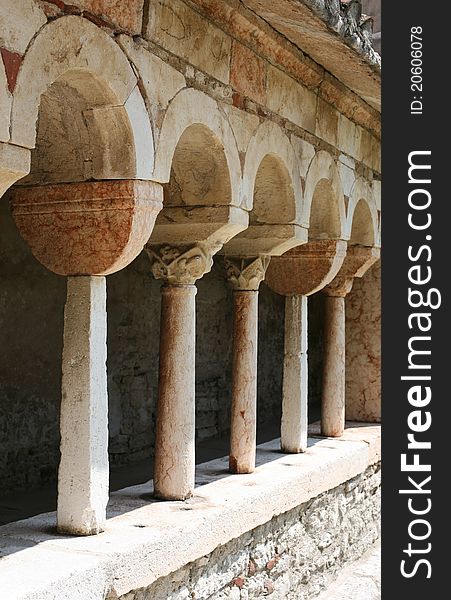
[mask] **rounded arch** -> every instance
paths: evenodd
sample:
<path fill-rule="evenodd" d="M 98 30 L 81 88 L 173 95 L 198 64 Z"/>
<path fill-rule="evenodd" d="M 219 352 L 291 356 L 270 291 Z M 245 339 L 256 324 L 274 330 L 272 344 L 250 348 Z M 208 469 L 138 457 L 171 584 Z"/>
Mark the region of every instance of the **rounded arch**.
<path fill-rule="evenodd" d="M 334 239 L 346 239 L 346 212 L 342 182 L 336 165 L 331 156 L 325 151 L 318 151 L 312 160 L 307 171 L 302 214 L 302 224 L 309 228 L 309 237 L 313 239 L 329 238 Z"/>
<path fill-rule="evenodd" d="M 220 111 L 216 102 L 201 92 L 191 89 L 184 89 L 179 92 L 170 103 L 164 117 L 156 149 L 154 179 L 162 183 L 170 182 L 174 157 L 177 149 L 185 154 L 191 144 L 194 148 L 203 149 L 205 155 L 211 152 L 211 167 L 214 172 L 213 163 L 218 167 L 218 171 L 209 175 L 211 179 L 210 190 L 214 190 L 213 182 L 224 176 L 221 157 L 224 157 L 228 172 L 227 176 L 230 186 L 230 204 L 240 207 L 241 189 L 241 169 L 239 155 L 234 136 L 228 121 Z M 224 201 L 216 200 L 216 204 L 224 204 Z M 176 158 L 180 159 L 182 155 L 178 154 Z"/>
<path fill-rule="evenodd" d="M 253 210 L 255 217 L 263 222 L 272 223 L 280 223 L 299 222 L 301 218 L 302 194 L 296 156 L 293 148 L 288 138 L 276 124 L 267 121 L 260 125 L 249 142 L 246 152 L 243 174 L 242 205 L 247 210 Z"/>
<path fill-rule="evenodd" d="M 43 27 L 28 48 L 19 72 L 13 98 L 11 118 L 11 139 L 13 143 L 33 149 L 36 144 L 38 119 L 43 97 L 52 87 L 51 97 L 57 90 L 61 98 L 78 102 L 81 110 L 92 112 L 89 116 L 96 126 L 96 131 L 105 148 L 111 147 L 111 137 L 118 133 L 120 128 L 125 126 L 129 134 L 128 142 L 131 147 L 130 163 L 127 174 L 116 175 L 149 179 L 153 168 L 154 153 L 152 131 L 145 105 L 137 86 L 137 78 L 125 55 L 113 39 L 89 21 L 77 16 L 66 16 L 55 20 Z M 117 131 L 111 131 L 111 124 L 116 118 L 118 122 Z"/>
<path fill-rule="evenodd" d="M 355 182 L 351 190 L 348 207 L 346 227 L 347 229 L 347 236 L 351 244 L 357 244 L 367 246 L 371 246 L 378 245 L 378 219 L 377 208 L 373 199 L 372 189 L 366 181 L 359 177 Z"/>

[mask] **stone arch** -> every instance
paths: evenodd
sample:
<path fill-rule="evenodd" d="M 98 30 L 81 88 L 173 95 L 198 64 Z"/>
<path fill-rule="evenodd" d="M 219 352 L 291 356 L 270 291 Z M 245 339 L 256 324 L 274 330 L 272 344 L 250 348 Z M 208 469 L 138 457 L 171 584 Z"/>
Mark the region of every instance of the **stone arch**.
<path fill-rule="evenodd" d="M 363 179 L 359 178 L 355 182 L 352 188 L 349 201 L 347 219 L 347 236 L 351 244 L 357 244 L 365 246 L 371 246 L 378 245 L 378 218 L 376 206 L 373 200 L 373 196 L 371 188 Z"/>
<path fill-rule="evenodd" d="M 294 150 L 286 136 L 278 126 L 268 121 L 259 126 L 249 143 L 246 153 L 243 174 L 243 189 L 242 196 L 243 207 L 252 211 L 251 217 L 260 222 L 269 223 L 286 223 L 299 222 L 301 217 L 302 195 L 296 157 Z"/>
<path fill-rule="evenodd" d="M 304 201 L 302 215 L 302 224 L 309 228 L 309 239 L 346 239 L 346 213 L 342 182 L 336 165 L 331 156 L 326 151 L 319 151 L 312 160 L 307 171 L 304 195 Z"/>
<path fill-rule="evenodd" d="M 14 144 L 34 148 L 39 140 L 39 127 L 49 128 L 55 119 L 64 130 L 64 120 L 79 119 L 75 126 L 65 128 L 79 138 L 68 141 L 89 155 L 82 158 L 89 163 L 91 153 L 97 155 L 98 164 L 93 164 L 91 174 L 69 173 L 63 180 L 129 178 L 149 179 L 153 169 L 153 142 L 151 126 L 144 102 L 138 89 L 136 76 L 125 55 L 117 44 L 104 32 L 89 21 L 77 16 L 64 16 L 43 27 L 28 48 L 19 72 L 13 100 L 11 122 L 11 139 Z M 46 148 L 50 164 L 40 165 L 41 170 L 57 167 L 51 148 Z M 46 131 L 45 139 L 52 139 L 51 132 Z M 42 118 L 49 123 L 38 123 Z M 64 142 L 55 140 L 55 144 Z"/>
<path fill-rule="evenodd" d="M 162 183 L 170 182 L 171 178 L 178 164 L 186 171 L 184 176 L 192 182 L 186 181 L 192 198 L 183 200 L 185 204 L 193 204 L 196 197 L 203 200 L 200 204 L 229 204 L 240 207 L 241 193 L 241 169 L 239 155 L 234 136 L 228 121 L 220 111 L 216 102 L 201 92 L 191 89 L 184 89 L 177 94 L 168 106 L 162 125 L 156 150 L 155 167 L 153 178 Z M 225 193 L 226 196 L 213 198 L 213 193 Z M 199 157 L 201 162 L 195 162 Z"/>

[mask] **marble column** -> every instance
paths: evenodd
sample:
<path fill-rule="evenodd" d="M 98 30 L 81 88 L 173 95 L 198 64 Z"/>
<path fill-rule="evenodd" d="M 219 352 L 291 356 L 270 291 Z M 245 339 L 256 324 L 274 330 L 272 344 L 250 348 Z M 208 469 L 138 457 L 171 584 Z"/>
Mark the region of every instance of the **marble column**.
<path fill-rule="evenodd" d="M 154 469 L 154 493 L 156 497 L 171 500 L 185 500 L 193 495 L 195 483 L 195 300 L 196 290 L 195 281 L 210 270 L 213 262 L 211 249 L 201 243 L 190 247 L 160 246 L 146 245 L 153 275 L 164 282 L 161 291 L 160 351 L 159 366 L 159 390 L 157 410 Z"/>
<path fill-rule="evenodd" d="M 37 259 L 51 271 L 67 277 L 67 298 L 64 315 L 64 331 L 62 365 L 61 434 L 61 457 L 58 478 L 57 526 L 60 532 L 77 535 L 92 535 L 101 532 L 105 526 L 109 476 L 108 457 L 108 404 L 106 366 L 107 350 L 106 275 L 122 269 L 138 255 L 149 238 L 157 215 L 162 207 L 162 187 L 157 182 L 132 180 L 111 180 L 57 184 L 16 188 L 13 195 L 12 212 L 16 225 Z"/>
<path fill-rule="evenodd" d="M 325 304 L 324 348 L 323 365 L 322 393 L 321 414 L 321 431 L 324 436 L 338 437 L 343 434 L 345 422 L 345 296 L 327 294 Z"/>
<path fill-rule="evenodd" d="M 258 288 L 264 277 L 270 259 L 266 257 L 258 257 L 249 259 L 231 258 L 226 259 L 227 277 L 234 289 L 233 361 L 232 374 L 232 393 L 231 424 L 229 464 L 230 471 L 234 473 L 250 473 L 255 469 L 257 408 L 257 354 L 258 332 Z"/>
<path fill-rule="evenodd" d="M 285 324 L 283 380 L 282 412 L 281 429 L 281 448 L 283 452 L 292 453 L 304 452 L 307 448 L 308 408 L 308 361 L 307 357 L 308 343 L 308 298 L 304 295 L 286 296 L 285 303 Z"/>
<path fill-rule="evenodd" d="M 307 354 L 308 342 L 308 296 L 318 292 L 331 283 L 340 271 L 346 256 L 347 243 L 342 240 L 312 240 L 279 257 L 273 258 L 267 272 L 266 281 L 273 290 L 286 296 L 285 315 L 285 343 L 283 389 L 281 433 L 281 449 L 288 453 L 304 452 L 307 448 L 308 414 L 308 358 Z"/>
<path fill-rule="evenodd" d="M 345 412 L 346 400 L 345 396 L 346 380 L 346 331 L 345 298 L 352 288 L 354 278 L 361 278 L 366 272 L 379 258 L 379 252 L 377 248 L 354 245 L 349 245 L 342 265 L 336 277 L 323 289 L 326 295 L 325 312 L 325 317 L 322 398 L 321 415 L 321 431 L 323 435 L 331 437 L 339 437 L 343 434 L 345 426 Z"/>
<path fill-rule="evenodd" d="M 81 535 L 99 534 L 103 529 L 106 519 L 109 483 L 108 448 L 108 408 L 106 362 L 107 357 L 106 336 L 107 329 L 106 308 L 106 277 L 68 277 L 67 284 L 67 298 L 64 316 L 64 332 L 62 366 L 62 396 L 60 421 L 61 441 L 61 457 L 58 476 L 58 491 L 57 526 L 59 532 Z"/>

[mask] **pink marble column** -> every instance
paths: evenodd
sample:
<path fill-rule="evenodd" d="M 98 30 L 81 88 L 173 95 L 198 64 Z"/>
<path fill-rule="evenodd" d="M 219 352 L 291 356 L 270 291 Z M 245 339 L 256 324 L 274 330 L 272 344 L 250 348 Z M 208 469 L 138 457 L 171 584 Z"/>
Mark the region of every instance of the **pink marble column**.
<path fill-rule="evenodd" d="M 154 490 L 156 497 L 181 500 L 190 497 L 194 492 L 195 464 L 195 297 L 197 291 L 195 285 L 166 285 L 161 288 L 161 318 L 160 341 L 159 381 L 155 446 L 154 479 Z"/>
<path fill-rule="evenodd" d="M 256 445 L 257 403 L 257 355 L 258 333 L 258 288 L 264 276 L 270 258 L 261 257 L 249 259 L 227 259 L 226 263 L 228 278 L 234 290 L 233 364 L 232 377 L 232 395 L 229 467 L 232 473 L 251 473 L 255 468 Z"/>
<path fill-rule="evenodd" d="M 354 278 L 361 278 L 366 272 L 379 258 L 379 250 L 371 247 L 353 245 L 348 247 L 346 255 L 340 270 L 332 282 L 323 289 L 326 294 L 325 313 L 325 320 L 322 399 L 321 418 L 321 429 L 323 436 L 338 437 L 342 435 L 345 427 L 345 412 L 346 400 L 345 396 L 346 380 L 346 331 L 345 298 L 352 288 Z"/>
<path fill-rule="evenodd" d="M 148 244 L 146 248 L 150 259 L 152 272 L 155 277 L 164 280 L 161 292 L 160 354 L 159 361 L 159 394 L 157 408 L 154 471 L 154 493 L 156 497 L 171 500 L 183 500 L 193 496 L 195 483 L 195 300 L 196 290 L 195 281 L 212 268 L 212 255 L 208 248 L 200 244 L 188 247 L 162 246 L 154 246 Z"/>
<path fill-rule="evenodd" d="M 324 352 L 323 363 L 322 399 L 321 410 L 321 431 L 324 436 L 338 437 L 343 434 L 345 422 L 345 296 L 337 296 L 327 295 L 325 303 Z"/>

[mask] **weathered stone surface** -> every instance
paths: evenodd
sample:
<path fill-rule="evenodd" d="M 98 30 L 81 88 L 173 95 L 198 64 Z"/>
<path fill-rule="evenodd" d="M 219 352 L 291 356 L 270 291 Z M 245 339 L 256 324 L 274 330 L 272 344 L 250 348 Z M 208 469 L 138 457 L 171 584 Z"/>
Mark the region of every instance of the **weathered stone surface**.
<path fill-rule="evenodd" d="M 218 548 L 212 553 L 150 586 L 121 596 L 121 600 L 188 600 L 193 594 L 200 600 L 237 600 L 260 599 L 269 595 L 285 600 L 312 599 L 334 581 L 343 568 L 356 569 L 356 576 L 360 577 L 360 584 L 352 589 L 362 592 L 377 589 L 376 584 L 368 581 L 368 568 L 352 562 L 361 557 L 378 537 L 380 501 L 380 472 L 378 467 L 371 467 L 354 481 L 351 489 L 346 483 L 283 515 L 237 539 Z M 331 595 L 330 600 L 341 600 L 343 596 Z M 369 595 L 370 600 L 376 600 L 378 595 Z M 326 590 L 322 599 L 329 600 Z M 360 599 L 367 596 L 348 596 Z"/>
<path fill-rule="evenodd" d="M 78 275 L 87 274 L 96 275 L 112 273 L 125 267 L 138 255 L 149 238 L 157 215 L 162 206 L 162 187 L 154 182 L 131 180 L 91 182 L 20 188 L 15 190 L 12 205 L 13 216 L 21 234 L 30 246 L 36 258 L 50 270 L 62 275 Z"/>
<path fill-rule="evenodd" d="M 0 197 L 4 194 L 6 190 L 18 180 L 25 176 L 28 172 L 30 168 L 30 152 L 28 149 L 22 148 L 12 145 L 6 143 L 0 142 Z"/>
<path fill-rule="evenodd" d="M 340 150 L 354 158 L 359 160 L 361 155 L 361 138 L 363 129 L 354 124 L 353 122 L 343 115 L 339 115 L 338 132 L 338 136 L 337 145 Z"/>
<path fill-rule="evenodd" d="M 300 176 L 305 179 L 307 172 L 311 162 L 315 155 L 315 148 L 309 143 L 304 140 L 293 135 L 291 139 L 291 142 L 296 153 L 297 158 L 300 172 Z"/>
<path fill-rule="evenodd" d="M 106 363 L 107 354 L 106 281 L 104 277 L 69 277 L 67 287 L 67 298 L 64 316 L 64 339 L 62 361 L 62 396 L 60 426 L 61 430 L 61 458 L 58 477 L 58 497 L 57 524 L 59 532 L 80 535 L 94 535 L 103 531 L 106 518 L 106 507 L 108 500 L 108 409 Z"/>
<path fill-rule="evenodd" d="M 285 299 L 284 363 L 283 372 L 283 385 L 281 431 L 281 450 L 288 453 L 297 453 L 307 451 L 308 401 L 308 360 L 307 356 L 308 348 L 308 298 L 304 296 L 290 296 Z"/>
<path fill-rule="evenodd" d="M 225 259 L 227 276 L 229 282 L 235 290 L 250 291 L 258 291 L 260 284 L 264 279 L 266 271 L 270 261 L 269 257 L 261 256 L 261 257 Z"/>
<path fill-rule="evenodd" d="M 321 431 L 322 435 L 333 437 L 340 437 L 343 433 L 345 425 L 345 348 L 346 344 L 345 335 L 345 296 L 329 296 L 325 299 L 324 347 L 321 410 Z"/>
<path fill-rule="evenodd" d="M 316 123 L 315 134 L 320 138 L 324 140 L 333 146 L 336 146 L 337 142 L 339 114 L 335 108 L 321 98 L 319 96 L 316 114 Z"/>
<path fill-rule="evenodd" d="M 352 534 L 346 537 L 348 550 L 359 552 L 377 533 L 378 508 L 377 503 L 378 477 L 369 482 L 368 495 L 376 508 L 367 514 L 360 487 L 355 485 L 359 476 L 373 463 L 371 446 L 380 446 L 379 436 L 372 442 L 310 439 L 308 451 L 301 455 L 282 455 L 278 453 L 278 439 L 258 447 L 257 467 L 253 474 L 224 476 L 228 458 L 211 461 L 200 467 L 197 474 L 199 487 L 193 499 L 184 503 L 164 503 L 150 500 L 152 485 L 147 483 L 113 493 L 108 508 L 110 517 L 103 535 L 69 539 L 57 535 L 52 526 L 55 514 L 45 514 L 23 522 L 13 523 L 1 529 L 2 551 L 10 554 L 7 560 L 0 561 L 0 573 L 4 593 L 17 596 L 20 584 L 24 600 L 31 594 L 45 596 L 70 591 L 74 600 L 84 600 L 91 595 L 102 597 L 106 591 L 121 596 L 135 589 L 146 587 L 200 559 L 205 564 L 204 557 L 225 544 L 273 521 L 278 514 L 283 522 L 288 512 L 343 484 L 343 491 L 359 503 L 355 514 L 343 500 L 337 503 L 338 513 L 333 509 L 329 496 L 321 506 L 314 503 L 313 517 L 309 527 L 312 539 L 317 541 L 324 552 L 331 538 L 323 532 L 349 518 L 353 519 Z M 255 551 L 256 567 L 266 566 L 276 555 Z M 49 562 L 47 547 L 51 544 L 54 560 Z M 25 544 L 28 550 L 20 554 L 14 549 Z M 291 544 L 281 542 L 280 554 Z M 301 543 L 291 547 L 314 548 Z M 86 560 L 76 560 L 82 553 Z M 276 574 L 276 566 L 269 572 Z M 376 431 L 380 427 L 368 427 Z"/>
<path fill-rule="evenodd" d="M 209 272 L 213 264 L 213 249 L 204 244 L 196 244 L 189 246 L 172 246 L 168 245 L 160 246 L 156 246 L 148 244 L 146 248 L 147 253 L 151 262 L 151 267 L 154 277 L 158 279 L 163 279 L 166 284 L 177 285 L 192 285 L 207 272 Z"/>
<path fill-rule="evenodd" d="M 371 266 L 379 260 L 380 252 L 379 248 L 368 247 L 357 245 L 348 245 L 345 258 L 339 271 L 332 281 L 325 287 L 323 291 L 330 296 L 345 297 L 351 290 L 355 278 L 361 278 Z"/>
<path fill-rule="evenodd" d="M 267 63 L 244 45 L 234 41 L 232 47 L 232 51 L 230 71 L 230 84 L 233 88 L 255 101 L 263 105 L 265 104 L 266 96 L 266 77 Z"/>
<path fill-rule="evenodd" d="M 224 105 L 223 109 L 227 115 L 235 137 L 239 151 L 241 152 L 245 152 L 251 139 L 260 123 L 258 116 L 247 113 L 232 106 Z"/>
<path fill-rule="evenodd" d="M 319 596 L 317 600 L 353 600 L 363 598 L 366 600 L 381 600 L 381 544 L 379 540 L 375 545 L 369 548 L 360 559 L 347 565 L 341 571 L 335 581 Z"/>
<path fill-rule="evenodd" d="M 142 28 L 143 10 L 144 0 L 127 0 L 127 3 L 120 0 L 70 0 L 70 4 L 77 6 L 81 9 L 100 16 L 113 25 L 117 25 L 121 29 L 134 34 L 140 34 Z"/>
<path fill-rule="evenodd" d="M 119 43 L 129 58 L 137 68 L 148 103 L 148 107 L 152 114 L 154 123 L 158 124 L 161 119 L 161 111 L 166 109 L 170 101 L 186 84 L 184 76 L 179 72 L 150 51 L 142 44 L 125 35 L 120 35 L 118 38 Z M 155 82 L 161 82 L 161 85 L 156 85 Z"/>
<path fill-rule="evenodd" d="M 268 108 L 290 120 L 290 121 L 312 133 L 315 132 L 317 98 L 314 93 L 297 82 L 278 69 L 272 66 L 268 67 L 267 86 L 267 104 Z"/>
<path fill-rule="evenodd" d="M 361 279 L 355 280 L 353 289 L 346 299 L 346 410 L 347 418 L 358 421 L 379 421 L 381 417 L 381 328 L 380 263 L 369 270 L 367 274 Z"/>
<path fill-rule="evenodd" d="M 10 136 L 9 132 L 9 128 L 11 104 L 12 99 L 8 87 L 8 82 L 3 62 L 0 59 L 0 142 L 7 142 Z"/>
<path fill-rule="evenodd" d="M 341 240 L 315 240 L 294 248 L 280 257 L 273 257 L 267 271 L 265 280 L 269 287 L 278 293 L 286 296 L 295 295 L 310 295 L 320 290 L 334 279 L 340 268 L 346 255 L 347 243 Z"/>
<path fill-rule="evenodd" d="M 332 5 L 322 0 L 308 0 L 301 2 L 290 0 L 280 0 L 276 5 L 270 0 L 244 0 L 244 4 L 256 12 L 316 61 L 348 86 L 372 106 L 380 109 L 380 58 L 371 47 L 370 41 L 359 29 L 359 23 L 354 22 L 354 26 L 350 27 L 348 20 L 338 3 Z M 330 28 L 341 34 L 338 36 L 330 35 Z"/>
<path fill-rule="evenodd" d="M 232 388 L 231 423 L 230 442 L 229 468 L 232 473 L 250 473 L 254 471 L 255 467 L 257 420 L 257 350 L 258 328 L 258 291 L 235 289 L 233 294 L 234 310 L 233 343 Z M 232 279 L 237 279 L 234 275 Z"/>
<path fill-rule="evenodd" d="M 185 285 L 166 285 L 161 288 L 161 313 L 159 365 L 159 386 L 156 429 L 154 473 L 154 489 L 156 497 L 172 500 L 185 500 L 193 495 L 195 480 L 195 304 L 196 286 Z"/>
<path fill-rule="evenodd" d="M 65 16 L 46 25 L 33 40 L 22 63 L 17 80 L 11 119 L 11 141 L 16 144 L 33 148 L 36 140 L 36 124 L 42 94 L 58 79 L 63 80 L 95 105 L 110 104 L 117 106 L 123 105 L 136 85 L 136 76 L 126 57 L 119 47 L 106 33 L 87 20 L 77 16 Z M 103 102 L 99 102 L 99 96 L 103 97 Z M 55 55 L 59 57 L 56 61 Z"/>
<path fill-rule="evenodd" d="M 154 41 L 175 54 L 184 58 L 194 65 L 225 83 L 229 83 L 229 65 L 231 49 L 231 39 L 218 28 L 211 23 L 207 22 L 197 13 L 180 0 L 161 0 L 156 3 L 151 3 L 149 10 L 149 18 L 145 35 L 147 39 Z"/>
<path fill-rule="evenodd" d="M 0 24 L 0 47 L 5 47 L 11 51 L 23 54 L 33 36 L 46 22 L 46 17 L 44 13 L 33 0 L 22 0 L 19 2 L 6 2 L 2 1 Z"/>

